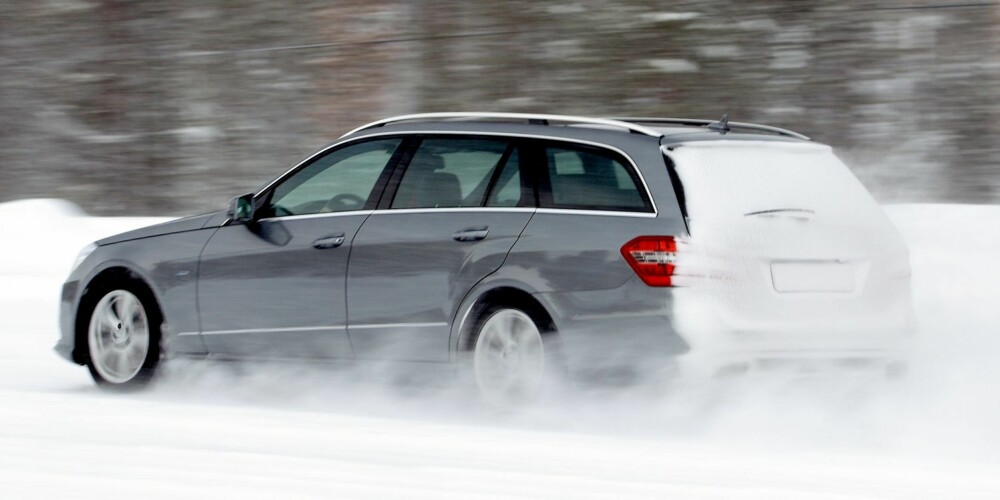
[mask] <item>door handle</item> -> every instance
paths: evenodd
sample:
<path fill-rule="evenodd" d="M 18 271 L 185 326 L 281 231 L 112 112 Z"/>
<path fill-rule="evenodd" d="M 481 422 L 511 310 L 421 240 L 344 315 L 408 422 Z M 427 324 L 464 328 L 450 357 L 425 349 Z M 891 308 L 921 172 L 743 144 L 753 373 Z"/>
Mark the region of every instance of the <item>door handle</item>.
<path fill-rule="evenodd" d="M 457 232 L 452 235 L 452 238 L 457 241 L 476 241 L 485 239 L 488 234 L 488 227 L 484 226 L 482 227 L 465 229 Z"/>
<path fill-rule="evenodd" d="M 318 249 L 329 249 L 341 246 L 345 240 L 345 234 L 339 234 L 337 235 L 332 235 L 319 238 L 312 243 L 312 247 Z"/>

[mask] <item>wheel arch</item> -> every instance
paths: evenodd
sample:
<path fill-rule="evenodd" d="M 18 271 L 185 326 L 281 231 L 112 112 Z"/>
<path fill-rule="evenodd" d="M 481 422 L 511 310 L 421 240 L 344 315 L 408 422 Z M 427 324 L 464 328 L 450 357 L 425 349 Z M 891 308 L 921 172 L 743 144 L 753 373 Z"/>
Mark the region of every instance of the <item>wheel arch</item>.
<path fill-rule="evenodd" d="M 153 303 L 145 306 L 153 309 L 149 311 L 159 320 L 154 326 L 151 322 L 150 326 L 160 331 L 162 322 L 165 321 L 159 295 L 146 277 L 132 267 L 122 263 L 109 263 L 101 269 L 95 271 L 82 288 L 74 310 L 74 338 L 73 361 L 80 364 L 85 364 L 89 357 L 86 337 L 90 316 L 89 312 L 81 313 L 90 309 L 100 300 L 102 291 L 106 291 L 111 286 L 128 284 L 137 287 L 139 292 L 146 294 L 152 299 Z"/>
<path fill-rule="evenodd" d="M 474 343 L 473 331 L 477 320 L 488 308 L 496 306 L 504 306 L 516 308 L 522 310 L 531 317 L 543 334 L 558 332 L 559 328 L 553 316 L 537 297 L 520 287 L 509 284 L 500 284 L 481 290 L 475 294 L 470 294 L 471 299 L 466 301 L 466 305 L 461 307 L 452 347 L 455 352 L 464 352 L 472 350 Z"/>

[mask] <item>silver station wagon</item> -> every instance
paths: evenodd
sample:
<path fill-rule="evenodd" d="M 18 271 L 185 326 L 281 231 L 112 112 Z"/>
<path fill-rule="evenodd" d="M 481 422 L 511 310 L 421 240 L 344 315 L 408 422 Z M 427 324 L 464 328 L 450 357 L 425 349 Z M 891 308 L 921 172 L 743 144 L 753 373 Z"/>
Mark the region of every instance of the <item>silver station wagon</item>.
<path fill-rule="evenodd" d="M 165 357 L 382 360 L 453 363 L 456 376 L 474 380 L 488 398 L 535 396 L 553 374 L 626 373 L 709 375 L 804 363 L 890 368 L 904 361 L 913 322 L 908 251 L 879 206 L 829 147 L 787 130 L 747 123 L 663 118 L 612 119 L 508 113 L 431 113 L 386 119 L 357 128 L 251 194 L 237 197 L 226 211 L 185 218 L 103 239 L 85 248 L 62 290 L 60 355 L 87 368 L 99 386 L 135 389 L 150 381 Z"/>

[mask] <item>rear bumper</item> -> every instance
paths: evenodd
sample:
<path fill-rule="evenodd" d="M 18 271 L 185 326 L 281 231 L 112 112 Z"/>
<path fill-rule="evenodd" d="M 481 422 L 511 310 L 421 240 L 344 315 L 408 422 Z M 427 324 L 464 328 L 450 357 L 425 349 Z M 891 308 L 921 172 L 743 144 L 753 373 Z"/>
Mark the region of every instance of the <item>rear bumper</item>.
<path fill-rule="evenodd" d="M 686 378 L 708 378 L 728 374 L 779 371 L 783 373 L 835 373 L 839 376 L 848 372 L 875 371 L 894 374 L 909 365 L 912 356 L 913 334 L 909 331 L 868 331 L 861 334 L 838 331 L 779 333 L 722 332 L 710 343 L 691 344 L 671 329 L 671 318 L 667 316 L 619 317 L 611 318 L 589 318 L 585 325 L 573 322 L 574 329 L 561 330 L 561 352 L 571 372 L 582 373 L 626 370 L 637 374 L 676 373 Z"/>
<path fill-rule="evenodd" d="M 720 305 L 717 296 L 688 288 L 649 288 L 636 278 L 616 289 L 567 293 L 547 293 L 535 295 L 551 313 L 560 331 L 562 355 L 572 371 L 630 368 L 639 371 L 679 368 L 682 374 L 709 375 L 735 367 L 755 370 L 791 366 L 807 368 L 830 367 L 840 371 L 844 367 L 874 367 L 882 369 L 894 364 L 905 364 L 910 357 L 916 325 L 908 293 L 900 293 L 864 314 L 845 312 L 834 319 L 799 313 L 794 321 L 787 317 L 763 317 L 755 321 L 719 314 Z M 830 310 L 837 311 L 836 303 L 831 303 Z"/>
<path fill-rule="evenodd" d="M 847 347 L 832 346 L 826 347 L 817 346 L 808 349 L 770 348 L 750 348 L 738 350 L 693 351 L 679 357 L 677 361 L 680 373 L 686 377 L 712 377 L 721 375 L 777 371 L 785 373 L 810 373 L 860 371 L 870 371 L 895 372 L 906 367 L 911 360 L 911 352 L 900 344 L 868 349 L 853 346 Z"/>
<path fill-rule="evenodd" d="M 837 307 L 838 303 L 832 300 L 821 308 L 814 302 L 806 314 L 791 304 L 786 314 L 777 314 L 772 318 L 765 315 L 752 319 L 733 314 L 721 314 L 718 305 L 696 291 L 685 290 L 675 295 L 673 320 L 678 332 L 691 346 L 691 351 L 678 358 L 678 365 L 685 375 L 711 375 L 729 371 L 765 371 L 771 368 L 813 371 L 829 369 L 841 371 L 845 368 L 868 368 L 881 369 L 906 365 L 911 357 L 917 326 L 911 300 L 907 289 L 882 297 L 882 302 L 863 311 Z"/>

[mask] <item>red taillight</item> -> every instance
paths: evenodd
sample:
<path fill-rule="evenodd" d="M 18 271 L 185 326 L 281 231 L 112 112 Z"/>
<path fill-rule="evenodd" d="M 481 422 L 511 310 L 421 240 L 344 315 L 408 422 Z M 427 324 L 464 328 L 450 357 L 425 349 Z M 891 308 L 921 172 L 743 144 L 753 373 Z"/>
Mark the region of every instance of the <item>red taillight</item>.
<path fill-rule="evenodd" d="M 672 275 L 674 274 L 677 255 L 677 246 L 674 236 L 639 236 L 622 246 L 621 253 L 627 262 L 647 286 L 667 287 L 672 286 Z"/>

